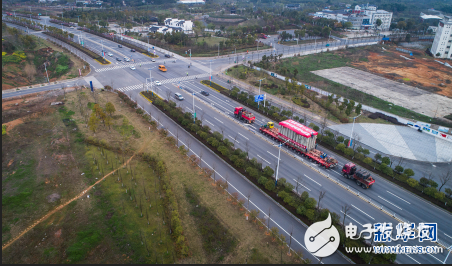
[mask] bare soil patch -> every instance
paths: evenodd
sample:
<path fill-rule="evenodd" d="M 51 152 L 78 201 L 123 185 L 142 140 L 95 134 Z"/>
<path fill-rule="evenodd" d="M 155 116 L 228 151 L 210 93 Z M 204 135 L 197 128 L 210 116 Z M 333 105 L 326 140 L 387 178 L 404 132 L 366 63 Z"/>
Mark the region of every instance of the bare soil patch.
<path fill-rule="evenodd" d="M 416 50 L 410 48 L 409 50 L 413 51 L 414 56 L 409 56 L 409 54 L 403 53 L 395 50 L 394 46 L 385 46 L 386 51 L 369 51 L 367 57 L 368 61 L 363 61 L 353 62 L 352 65 L 360 69 L 370 72 L 382 75 L 387 78 L 397 81 L 432 92 L 452 98 L 452 82 L 451 69 L 437 62 L 435 62 L 433 58 L 422 56 L 425 52 Z M 412 59 L 410 60 L 404 59 L 402 56 Z"/>

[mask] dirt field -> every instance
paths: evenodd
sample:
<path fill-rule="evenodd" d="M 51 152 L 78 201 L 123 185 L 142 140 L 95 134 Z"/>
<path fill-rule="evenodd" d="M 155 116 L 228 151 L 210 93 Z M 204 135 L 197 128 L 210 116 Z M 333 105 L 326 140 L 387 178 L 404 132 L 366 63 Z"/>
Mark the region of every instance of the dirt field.
<path fill-rule="evenodd" d="M 383 75 L 386 78 L 402 82 L 409 85 L 445 96 L 452 97 L 452 69 L 434 61 L 434 58 L 423 56 L 425 51 L 419 51 L 411 48 L 407 49 L 413 52 L 413 56 L 395 50 L 395 46 L 389 46 L 385 46 L 386 51 L 382 49 L 380 52 L 368 52 L 367 58 L 367 62 L 362 61 L 352 63 L 353 66 L 369 72 Z M 401 55 L 411 59 L 411 60 L 404 59 Z"/>

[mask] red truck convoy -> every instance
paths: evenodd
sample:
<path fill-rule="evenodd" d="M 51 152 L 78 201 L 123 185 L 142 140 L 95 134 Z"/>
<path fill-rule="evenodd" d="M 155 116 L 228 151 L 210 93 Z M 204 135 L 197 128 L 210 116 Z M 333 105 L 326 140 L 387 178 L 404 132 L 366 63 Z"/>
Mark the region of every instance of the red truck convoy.
<path fill-rule="evenodd" d="M 286 120 L 279 123 L 280 129 L 274 127 L 274 123 L 270 122 L 260 127 L 260 132 L 265 135 L 279 142 L 285 143 L 284 145 L 289 149 L 293 150 L 296 153 L 326 168 L 327 169 L 336 167 L 338 163 L 336 159 L 319 150 L 315 149 L 316 144 L 315 144 L 318 133 L 312 129 L 297 122 L 292 120 Z"/>
<path fill-rule="evenodd" d="M 355 180 L 357 185 L 360 186 L 365 189 L 369 188 L 375 183 L 375 179 L 371 177 L 369 172 L 360 169 L 358 170 L 355 164 L 351 162 L 347 163 L 342 169 L 342 173 L 345 178 Z"/>
<path fill-rule="evenodd" d="M 234 113 L 235 117 L 246 122 L 247 123 L 254 123 L 255 119 L 255 117 L 253 114 L 242 107 L 236 107 L 234 111 Z"/>

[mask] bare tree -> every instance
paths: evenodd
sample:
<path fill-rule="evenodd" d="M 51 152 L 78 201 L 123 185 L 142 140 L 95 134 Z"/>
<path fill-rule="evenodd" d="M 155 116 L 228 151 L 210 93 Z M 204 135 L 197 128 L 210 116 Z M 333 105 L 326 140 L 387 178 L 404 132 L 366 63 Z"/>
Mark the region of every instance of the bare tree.
<path fill-rule="evenodd" d="M 25 72 L 30 82 L 34 79 L 34 77 L 36 74 L 37 73 L 36 68 L 35 66 L 30 64 L 26 64 L 24 68 L 24 72 Z"/>
<path fill-rule="evenodd" d="M 327 118 L 325 117 L 323 117 L 323 119 L 321 123 L 320 124 L 321 128 L 321 132 L 322 136 L 324 134 L 324 130 L 327 126 Z"/>
<path fill-rule="evenodd" d="M 345 226 L 345 219 L 349 214 L 351 210 L 351 209 L 350 205 L 346 204 L 347 205 L 342 206 L 343 220 L 343 226 Z"/>
<path fill-rule="evenodd" d="M 300 175 L 297 176 L 296 187 L 296 192 L 299 196 L 299 194 L 298 190 L 300 185 L 302 185 L 303 181 L 302 176 Z"/>
<path fill-rule="evenodd" d="M 249 141 L 247 139 L 245 142 L 245 149 L 247 156 L 247 160 L 249 158 L 248 153 L 249 153 L 250 145 Z"/>
<path fill-rule="evenodd" d="M 202 111 L 199 112 L 199 116 L 201 123 L 201 125 L 203 125 L 203 121 L 205 116 L 205 113 Z"/>
<path fill-rule="evenodd" d="M 192 141 L 190 137 L 188 137 L 184 140 L 186 141 L 187 151 L 188 149 L 187 155 L 190 151 L 190 146 L 192 142 Z"/>
<path fill-rule="evenodd" d="M 249 211 L 249 204 L 251 195 L 252 197 L 252 193 L 251 189 L 249 189 L 246 194 L 247 200 L 248 201 L 247 204 L 247 208 Z"/>
<path fill-rule="evenodd" d="M 441 188 L 449 182 L 452 178 L 452 168 L 450 165 L 449 167 L 446 172 L 445 172 L 441 174 L 439 179 L 440 179 L 441 184 L 438 190 L 439 191 L 441 191 Z"/>
<path fill-rule="evenodd" d="M 319 211 L 320 209 L 320 203 L 321 201 L 324 197 L 326 193 L 326 191 L 321 190 L 319 194 L 318 202 L 318 206 L 317 207 Z"/>
<path fill-rule="evenodd" d="M 179 146 L 179 129 L 177 126 L 176 130 L 176 134 L 177 146 Z"/>
<path fill-rule="evenodd" d="M 239 133 L 236 133 L 234 139 L 233 146 L 235 149 L 235 143 L 237 142 L 238 134 Z"/>
<path fill-rule="evenodd" d="M 294 227 L 293 224 L 291 224 L 289 232 L 289 237 L 290 237 L 289 241 L 289 245 L 288 254 L 290 257 L 291 253 L 291 242 L 293 234 Z"/>
<path fill-rule="evenodd" d="M 167 101 L 168 100 L 169 101 L 171 97 L 172 92 L 170 90 L 166 90 Z"/>
<path fill-rule="evenodd" d="M 268 214 L 267 217 L 268 215 L 267 224 L 267 230 L 270 230 L 270 226 L 269 225 L 271 218 L 272 209 L 270 206 L 268 210 Z"/>
<path fill-rule="evenodd" d="M 198 153 L 198 154 L 200 161 L 200 167 L 202 167 L 202 160 L 203 154 L 203 150 L 200 150 Z"/>
<path fill-rule="evenodd" d="M 306 126 L 307 124 L 307 116 L 306 112 L 303 112 L 304 125 Z"/>
<path fill-rule="evenodd" d="M 226 138 L 224 137 L 224 133 L 225 127 L 222 125 L 219 127 L 221 132 L 222 132 L 223 138 Z"/>
<path fill-rule="evenodd" d="M 355 150 L 355 146 L 357 142 L 360 142 L 361 138 L 359 134 L 355 132 L 353 134 L 353 138 L 354 140 L 352 144 L 353 146 L 353 150 Z"/>

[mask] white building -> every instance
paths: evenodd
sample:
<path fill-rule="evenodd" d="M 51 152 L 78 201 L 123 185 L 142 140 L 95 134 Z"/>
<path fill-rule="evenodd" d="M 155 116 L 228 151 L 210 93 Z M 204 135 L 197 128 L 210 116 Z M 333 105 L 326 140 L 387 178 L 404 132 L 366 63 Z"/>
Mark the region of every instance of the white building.
<path fill-rule="evenodd" d="M 383 10 L 377 10 L 377 7 L 373 5 L 356 5 L 354 11 L 354 13 L 367 15 L 369 18 L 369 24 L 365 26 L 369 26 L 373 29 L 389 30 L 392 21 L 392 17 L 393 13 Z M 382 23 L 378 28 L 377 24 L 376 24 L 378 19 L 380 19 Z"/>
<path fill-rule="evenodd" d="M 452 16 L 444 16 L 444 19 L 439 22 L 438 28 L 436 32 L 433 44 L 430 51 L 435 57 L 442 58 L 446 58 L 450 59 L 452 53 L 450 48 L 452 43 Z"/>
<path fill-rule="evenodd" d="M 205 0 L 181 0 L 177 1 L 177 4 L 188 4 L 192 5 L 199 4 L 205 4 Z"/>
<path fill-rule="evenodd" d="M 189 20 L 185 21 L 186 20 L 181 20 L 170 18 L 166 18 L 164 22 L 166 27 L 171 28 L 176 31 L 182 31 L 187 34 L 192 33 L 193 33 L 193 22 Z"/>

